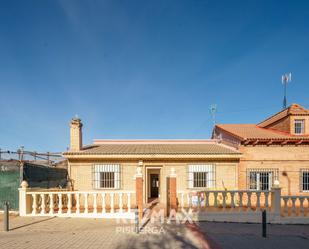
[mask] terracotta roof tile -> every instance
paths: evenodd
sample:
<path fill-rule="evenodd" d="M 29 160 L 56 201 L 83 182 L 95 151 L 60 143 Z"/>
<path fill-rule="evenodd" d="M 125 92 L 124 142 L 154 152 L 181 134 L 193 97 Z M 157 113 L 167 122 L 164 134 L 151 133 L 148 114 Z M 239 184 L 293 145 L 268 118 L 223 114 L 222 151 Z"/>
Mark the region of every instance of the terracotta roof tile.
<path fill-rule="evenodd" d="M 78 154 L 84 154 L 107 155 L 206 155 L 235 154 L 240 154 L 240 152 L 233 148 L 229 147 L 225 145 L 219 144 L 216 142 L 211 143 L 199 144 L 150 144 L 152 143 L 146 144 L 106 144 L 94 145 L 86 147 L 80 152 L 68 152 L 64 153 L 65 155 Z"/>
<path fill-rule="evenodd" d="M 266 127 L 275 122 L 289 115 L 309 115 L 309 110 L 307 109 L 306 109 L 298 104 L 292 104 L 292 105 L 285 109 L 277 113 L 266 119 L 258 124 L 258 126 L 262 127 Z"/>
<path fill-rule="evenodd" d="M 278 131 L 276 130 L 263 128 L 258 126 L 254 124 L 219 124 L 221 125 L 216 125 L 217 128 L 221 129 L 242 140 L 251 139 L 270 140 L 268 139 L 279 140 L 297 140 L 304 139 L 309 140 L 309 135 L 293 135 L 283 132 Z"/>

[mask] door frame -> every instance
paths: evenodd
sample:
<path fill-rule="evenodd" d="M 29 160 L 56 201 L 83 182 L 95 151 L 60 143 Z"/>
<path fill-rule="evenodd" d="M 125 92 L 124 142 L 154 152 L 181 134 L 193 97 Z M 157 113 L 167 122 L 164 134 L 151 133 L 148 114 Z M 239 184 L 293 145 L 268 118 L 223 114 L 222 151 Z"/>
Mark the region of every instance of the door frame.
<path fill-rule="evenodd" d="M 156 170 L 160 171 L 158 172 L 159 184 L 158 195 L 159 201 L 162 195 L 161 193 L 162 189 L 161 187 L 162 183 L 162 172 L 161 170 L 163 166 L 158 166 L 146 165 L 145 168 L 145 178 L 144 191 L 145 189 L 144 202 L 147 203 L 148 203 L 148 199 L 151 198 L 151 193 L 149 188 L 149 184 L 151 184 L 151 179 L 149 178 L 151 173 L 150 174 L 149 170 Z M 157 173 L 152 173 L 155 174 Z"/>

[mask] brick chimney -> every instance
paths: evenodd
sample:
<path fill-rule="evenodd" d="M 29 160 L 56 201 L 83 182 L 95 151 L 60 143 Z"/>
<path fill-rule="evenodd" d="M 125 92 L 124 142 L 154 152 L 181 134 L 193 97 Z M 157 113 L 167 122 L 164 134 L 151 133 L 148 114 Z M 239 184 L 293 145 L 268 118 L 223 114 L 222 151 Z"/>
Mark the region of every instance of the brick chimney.
<path fill-rule="evenodd" d="M 76 117 L 72 119 L 70 123 L 70 151 L 78 151 L 82 150 L 82 126 L 81 119 L 80 119 Z"/>

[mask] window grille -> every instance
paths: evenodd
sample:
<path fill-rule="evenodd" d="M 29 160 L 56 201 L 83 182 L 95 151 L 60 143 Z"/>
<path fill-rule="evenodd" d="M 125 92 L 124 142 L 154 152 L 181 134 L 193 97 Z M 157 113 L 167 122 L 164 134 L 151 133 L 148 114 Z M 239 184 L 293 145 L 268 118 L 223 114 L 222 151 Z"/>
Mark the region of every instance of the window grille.
<path fill-rule="evenodd" d="M 247 169 L 247 188 L 250 190 L 270 190 L 275 180 L 277 180 L 279 171 L 278 169 Z"/>
<path fill-rule="evenodd" d="M 214 165 L 208 165 L 202 164 L 204 165 L 189 165 L 188 170 L 188 184 L 189 188 L 210 188 L 215 187 L 215 169 Z"/>
<path fill-rule="evenodd" d="M 300 176 L 301 179 L 300 180 L 301 186 L 300 187 L 301 191 L 309 191 L 309 169 L 301 169 Z"/>
<path fill-rule="evenodd" d="M 301 119 L 303 120 L 297 119 L 299 120 L 295 120 L 294 123 L 295 130 L 295 134 L 304 134 L 304 130 L 305 124 L 304 126 L 305 120 Z"/>
<path fill-rule="evenodd" d="M 100 188 L 109 189 L 119 189 L 120 187 L 120 165 L 118 164 L 106 164 L 102 165 L 94 165 L 93 168 L 93 185 L 95 189 L 102 189 Z"/>

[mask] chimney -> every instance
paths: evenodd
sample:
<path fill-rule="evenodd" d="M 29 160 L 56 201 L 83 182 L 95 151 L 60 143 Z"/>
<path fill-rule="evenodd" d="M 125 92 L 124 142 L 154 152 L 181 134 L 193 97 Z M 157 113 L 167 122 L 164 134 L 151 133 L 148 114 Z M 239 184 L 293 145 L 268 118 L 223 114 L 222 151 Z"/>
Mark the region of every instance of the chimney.
<path fill-rule="evenodd" d="M 72 119 L 70 123 L 70 151 L 78 151 L 82 150 L 82 126 L 81 119 L 80 119 L 77 117 L 76 117 Z"/>

